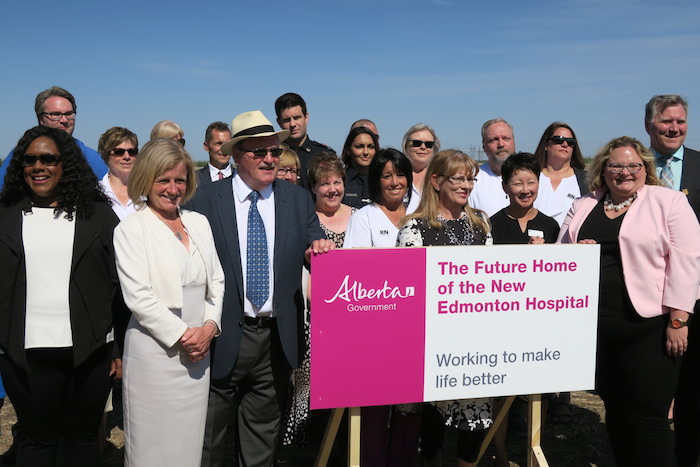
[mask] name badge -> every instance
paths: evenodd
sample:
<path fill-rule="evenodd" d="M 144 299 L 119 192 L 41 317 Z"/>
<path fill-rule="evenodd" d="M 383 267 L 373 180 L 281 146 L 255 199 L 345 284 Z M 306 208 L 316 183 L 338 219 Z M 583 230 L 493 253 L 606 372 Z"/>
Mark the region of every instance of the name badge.
<path fill-rule="evenodd" d="M 528 236 L 531 237 L 539 237 L 544 238 L 544 232 L 540 230 L 530 229 L 528 229 Z"/>

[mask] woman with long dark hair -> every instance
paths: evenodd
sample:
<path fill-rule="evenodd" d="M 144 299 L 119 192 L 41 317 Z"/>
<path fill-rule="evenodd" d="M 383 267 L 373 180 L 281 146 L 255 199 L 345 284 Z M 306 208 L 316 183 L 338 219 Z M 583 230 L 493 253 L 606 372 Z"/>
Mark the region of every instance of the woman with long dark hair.
<path fill-rule="evenodd" d="M 0 371 L 22 427 L 17 455 L 17 465 L 54 465 L 59 439 L 63 439 L 65 466 L 98 465 L 101 454 L 98 439 L 98 429 L 117 364 L 112 360 L 114 335 L 113 322 L 119 322 L 116 315 L 123 311 L 115 300 L 118 284 L 112 240 L 113 232 L 118 220 L 78 146 L 66 132 L 39 125 L 27 131 L 15 147 L 0 195 L 0 347 Z"/>

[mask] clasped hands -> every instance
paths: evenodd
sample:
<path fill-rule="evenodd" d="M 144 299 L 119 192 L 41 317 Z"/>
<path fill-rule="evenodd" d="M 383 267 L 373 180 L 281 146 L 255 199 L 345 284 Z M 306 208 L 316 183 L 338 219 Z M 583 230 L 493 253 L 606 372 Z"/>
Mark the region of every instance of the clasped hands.
<path fill-rule="evenodd" d="M 213 322 L 214 321 L 210 321 L 201 326 L 188 328 L 183 334 L 180 339 L 180 343 L 185 351 L 186 351 L 192 362 L 196 362 L 202 360 L 208 355 L 211 342 L 219 330 Z"/>

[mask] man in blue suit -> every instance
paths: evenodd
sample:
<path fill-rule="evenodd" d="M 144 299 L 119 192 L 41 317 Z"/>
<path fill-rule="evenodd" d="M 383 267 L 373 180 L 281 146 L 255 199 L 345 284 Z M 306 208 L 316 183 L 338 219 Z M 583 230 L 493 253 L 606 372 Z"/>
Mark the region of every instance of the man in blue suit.
<path fill-rule="evenodd" d="M 288 137 L 289 130 L 275 131 L 268 119 L 258 110 L 237 115 L 231 125 L 232 139 L 221 146 L 222 153 L 232 155 L 238 169 L 230 181 L 202 185 L 188 207 L 203 214 L 209 219 L 226 280 L 221 333 L 212 346 L 211 383 L 202 466 L 224 466 L 224 436 L 234 401 L 238 402 L 238 431 L 239 465 L 272 467 L 285 401 L 290 369 L 297 366 L 301 358 L 303 307 L 301 279 L 302 268 L 312 253 L 319 254 L 330 251 L 335 245 L 324 237 L 309 192 L 276 178 L 280 152 L 279 143 Z"/>
<path fill-rule="evenodd" d="M 36 96 L 35 103 L 35 112 L 39 125 L 60 129 L 72 136 L 75 126 L 77 107 L 74 96 L 66 90 L 57 86 L 54 86 L 43 91 Z M 75 141 L 83 153 L 89 164 L 99 180 L 107 173 L 108 169 L 101 157 L 95 150 L 88 147 L 75 137 Z M 13 155 L 12 150 L 0 165 L 0 190 L 4 184 L 6 170 Z"/>

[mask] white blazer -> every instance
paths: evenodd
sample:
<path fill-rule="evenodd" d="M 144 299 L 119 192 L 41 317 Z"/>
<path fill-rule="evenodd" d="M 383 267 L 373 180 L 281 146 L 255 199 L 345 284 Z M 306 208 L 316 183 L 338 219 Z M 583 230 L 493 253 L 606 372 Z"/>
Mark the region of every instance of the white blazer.
<path fill-rule="evenodd" d="M 135 319 L 155 338 L 168 348 L 177 343 L 187 328 L 187 324 L 170 310 L 182 308 L 183 300 L 180 270 L 166 239 L 174 233 L 147 207 L 146 207 L 122 220 L 114 230 L 114 241 L 117 269 L 125 302 Z M 203 215 L 191 211 L 181 210 L 181 219 L 191 238 L 196 244 L 206 266 L 207 286 L 205 309 L 203 321 L 214 320 L 221 331 L 221 318 L 224 290 L 224 274 L 216 250 L 209 222 Z"/>

